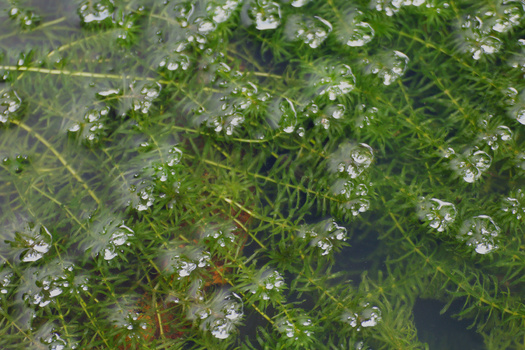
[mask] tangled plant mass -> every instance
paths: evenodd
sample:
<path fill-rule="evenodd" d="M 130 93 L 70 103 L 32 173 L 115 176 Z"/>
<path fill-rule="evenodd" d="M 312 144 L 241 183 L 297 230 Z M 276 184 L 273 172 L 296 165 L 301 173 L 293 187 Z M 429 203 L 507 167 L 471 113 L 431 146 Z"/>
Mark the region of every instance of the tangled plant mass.
<path fill-rule="evenodd" d="M 524 199 L 525 49 L 525 3 L 520 0 L 168 0 L 125 0 L 67 1 L 2 0 L 0 8 L 0 348 L 79 349 L 343 349 L 418 349 L 438 346 L 485 349 L 523 349 L 525 313 Z M 417 316 L 423 299 L 436 302 L 459 334 L 427 335 L 429 331 Z M 468 320 L 470 329 L 455 319 Z"/>

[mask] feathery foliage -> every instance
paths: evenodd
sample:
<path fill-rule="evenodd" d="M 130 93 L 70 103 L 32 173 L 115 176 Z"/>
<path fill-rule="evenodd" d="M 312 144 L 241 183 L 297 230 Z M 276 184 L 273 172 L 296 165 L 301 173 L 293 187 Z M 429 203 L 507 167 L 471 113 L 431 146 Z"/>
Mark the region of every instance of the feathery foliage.
<path fill-rule="evenodd" d="M 525 148 L 522 134 L 525 122 L 525 51 L 524 2 L 520 0 L 164 0 L 56 0 L 52 1 L 0 0 L 0 349 L 414 349 L 435 348 L 414 316 L 422 299 L 431 299 L 441 304 L 442 312 L 467 321 L 475 340 L 462 348 L 519 349 L 525 348 L 525 230 Z M 444 335 L 438 348 L 451 349 L 457 341 Z"/>

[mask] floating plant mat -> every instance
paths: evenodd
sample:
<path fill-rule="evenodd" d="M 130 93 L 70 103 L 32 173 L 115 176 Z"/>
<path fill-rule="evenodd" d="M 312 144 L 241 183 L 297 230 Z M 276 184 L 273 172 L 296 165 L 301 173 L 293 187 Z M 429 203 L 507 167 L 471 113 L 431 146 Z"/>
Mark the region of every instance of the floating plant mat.
<path fill-rule="evenodd" d="M 0 0 L 0 349 L 423 349 L 430 333 L 413 320 L 416 300 L 430 300 L 449 316 L 462 320 L 451 338 L 434 344 L 450 344 L 463 333 L 488 349 L 523 349 L 525 345 L 524 141 L 521 135 L 525 122 L 525 52 L 524 3 L 516 0 L 449 1 L 439 0 L 344 0 L 46 1 Z M 425 315 L 420 302 L 416 314 Z"/>

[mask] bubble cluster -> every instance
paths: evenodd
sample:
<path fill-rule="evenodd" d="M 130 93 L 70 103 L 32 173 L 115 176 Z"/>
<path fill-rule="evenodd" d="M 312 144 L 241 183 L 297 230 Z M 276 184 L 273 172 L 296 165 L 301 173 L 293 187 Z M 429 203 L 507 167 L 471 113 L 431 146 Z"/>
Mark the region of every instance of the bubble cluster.
<path fill-rule="evenodd" d="M 93 145 L 99 142 L 104 135 L 105 137 L 105 126 L 104 122 L 110 111 L 110 107 L 105 106 L 105 107 L 94 108 L 87 111 L 84 116 L 82 121 L 73 123 L 68 129 L 71 134 L 75 135 L 85 144 L 89 146 Z"/>
<path fill-rule="evenodd" d="M 503 199 L 502 210 L 507 214 L 515 218 L 519 221 L 525 216 L 525 195 L 521 189 L 519 189 L 510 195 L 510 196 Z"/>
<path fill-rule="evenodd" d="M 321 96 L 326 95 L 331 101 L 350 92 L 355 88 L 356 79 L 351 69 L 348 65 L 342 64 L 335 66 L 329 66 L 325 67 L 323 73 L 315 83 L 315 86 L 318 87 L 318 94 Z"/>
<path fill-rule="evenodd" d="M 442 232 L 450 226 L 454 221 L 456 217 L 457 213 L 455 206 L 451 203 L 442 201 L 438 199 L 434 198 L 428 199 L 423 198 L 419 204 L 418 209 L 418 214 L 421 220 L 423 220 L 427 222 L 429 226 L 435 229 L 439 232 Z"/>
<path fill-rule="evenodd" d="M 369 302 L 361 304 L 353 310 L 344 312 L 342 316 L 342 321 L 349 324 L 352 327 L 359 331 L 363 328 L 374 327 L 380 322 L 382 318 L 380 309 L 376 306 L 370 306 Z"/>
<path fill-rule="evenodd" d="M 339 198 L 343 200 L 341 205 L 345 210 L 349 212 L 354 216 L 367 211 L 370 207 L 370 203 L 367 197 L 368 193 L 368 188 L 366 184 L 344 179 L 337 179 L 331 187 L 332 192 L 339 200 Z"/>
<path fill-rule="evenodd" d="M 2 89 L 0 92 L 0 123 L 6 124 L 10 122 L 15 117 L 16 113 L 20 108 L 22 104 L 22 101 L 18 95 L 15 90 L 10 90 Z"/>
<path fill-rule="evenodd" d="M 108 1 L 90 2 L 92 1 L 84 1 L 80 6 L 78 10 L 79 16 L 83 24 L 105 24 L 111 23 L 112 18 L 111 17 L 113 13 L 114 9 L 112 2 Z"/>
<path fill-rule="evenodd" d="M 371 0 L 370 7 L 378 11 L 384 12 L 388 16 L 392 16 L 400 10 L 404 6 L 419 6 L 425 3 L 427 0 Z"/>
<path fill-rule="evenodd" d="M 267 0 L 254 0 L 246 2 L 244 9 L 243 10 L 243 21 L 248 25 L 255 23 L 255 28 L 262 31 L 275 29 L 280 26 L 282 17 L 281 12 L 281 8 L 279 4 L 275 2 Z"/>
<path fill-rule="evenodd" d="M 277 128 L 288 134 L 292 133 L 296 130 L 298 123 L 298 115 L 295 107 L 292 101 L 287 98 L 282 98 L 280 99 L 274 99 L 274 100 L 270 108 L 269 121 L 272 127 Z"/>
<path fill-rule="evenodd" d="M 217 339 L 227 339 L 236 329 L 237 324 L 241 321 L 244 314 L 243 307 L 243 303 L 241 297 L 235 293 L 221 290 L 210 301 L 203 303 L 195 303 L 190 306 L 188 313 L 188 318 L 193 320 L 200 324 L 201 329 L 210 333 Z"/>
<path fill-rule="evenodd" d="M 487 130 L 487 132 L 482 136 L 482 140 L 493 150 L 497 150 L 501 144 L 503 144 L 511 140 L 513 135 L 511 130 L 508 126 L 501 125 L 492 130 Z"/>
<path fill-rule="evenodd" d="M 338 26 L 336 34 L 337 34 L 337 39 L 344 44 L 351 47 L 360 47 L 365 45 L 371 41 L 375 37 L 375 32 L 373 28 L 369 23 L 362 21 L 363 15 L 362 11 L 354 10 L 350 14 L 346 19 L 346 21 Z"/>
<path fill-rule="evenodd" d="M 224 22 L 228 20 L 237 8 L 241 1 L 239 0 L 215 0 L 209 2 L 206 9 L 209 15 L 213 20 L 215 22 L 219 24 Z"/>
<path fill-rule="evenodd" d="M 382 53 L 370 58 L 363 59 L 363 62 L 366 66 L 365 71 L 370 74 L 374 74 L 382 79 L 384 85 L 390 85 L 405 73 L 409 60 L 409 58 L 402 52 L 394 50 L 394 51 Z"/>
<path fill-rule="evenodd" d="M 473 247 L 478 254 L 487 254 L 497 249 L 498 247 L 496 240 L 500 232 L 500 228 L 495 223 L 492 218 L 486 215 L 479 215 L 465 221 L 457 237 L 461 241 L 466 242 L 467 246 Z"/>
<path fill-rule="evenodd" d="M 160 265 L 163 266 L 165 272 L 169 274 L 176 274 L 178 280 L 185 277 L 190 276 L 190 274 L 198 268 L 203 268 L 209 265 L 211 256 L 209 252 L 197 248 L 193 249 L 189 247 L 174 247 L 174 248 L 167 250 L 160 254 Z"/>
<path fill-rule="evenodd" d="M 123 252 L 122 245 L 130 246 L 130 238 L 134 236 L 134 231 L 115 217 L 109 216 L 93 223 L 90 228 L 88 239 L 86 239 L 82 246 L 85 251 L 89 251 L 92 257 L 98 256 L 100 253 L 103 257 L 107 261 L 114 259 L 118 255 L 118 251 Z"/>
<path fill-rule="evenodd" d="M 374 159 L 374 154 L 372 149 L 369 145 L 362 143 L 356 145 L 346 142 L 340 145 L 338 149 L 330 158 L 330 170 L 335 173 L 337 173 L 344 177 L 348 177 L 354 179 L 361 175 L 364 171 L 368 169 Z"/>
<path fill-rule="evenodd" d="M 276 321 L 275 325 L 278 331 L 284 335 L 285 337 L 297 340 L 304 337 L 311 337 L 313 334 L 314 325 L 312 319 L 305 315 L 300 313 L 292 319 L 289 319 L 285 317 L 280 318 Z"/>
<path fill-rule="evenodd" d="M 485 31 L 494 31 L 498 33 L 505 33 L 511 30 L 515 27 L 519 25 L 524 14 L 523 4 L 512 0 L 500 1 L 496 2 L 488 9 L 480 10 L 478 15 L 482 19 L 484 23 L 483 27 Z"/>
<path fill-rule="evenodd" d="M 485 152 L 480 150 L 472 149 L 458 155 L 454 154 L 454 157 L 451 156 L 451 164 L 452 168 L 465 182 L 472 183 L 479 179 L 484 172 L 490 168 L 492 161 L 492 157 Z"/>
<path fill-rule="evenodd" d="M 9 17 L 13 20 L 18 21 L 19 26 L 23 30 L 29 30 L 39 25 L 40 21 L 41 21 L 41 17 L 33 11 L 29 10 L 25 10 L 15 6 L 12 6 L 8 11 Z"/>
<path fill-rule="evenodd" d="M 283 276 L 279 272 L 274 270 L 269 269 L 267 270 L 261 270 L 257 275 L 250 279 L 247 285 L 242 288 L 244 292 L 252 294 L 256 300 L 260 300 L 264 303 L 266 301 L 280 300 L 282 290 L 286 287 Z"/>
<path fill-rule="evenodd" d="M 377 115 L 379 111 L 378 108 L 374 107 L 367 107 L 367 106 L 363 104 L 361 105 L 360 105 L 358 109 L 359 113 L 358 116 L 355 121 L 356 126 L 360 128 L 364 128 L 366 126 L 370 126 Z"/>
<path fill-rule="evenodd" d="M 478 60 L 484 55 L 488 55 L 496 53 L 500 50 L 502 43 L 498 37 L 491 35 L 491 30 L 483 23 L 482 19 L 476 16 L 468 15 L 464 19 L 460 25 L 461 38 L 462 38 L 463 51 L 471 54 L 473 59 Z"/>
<path fill-rule="evenodd" d="M 162 88 L 160 84 L 156 82 L 152 83 L 147 83 L 135 81 L 130 84 L 130 89 L 133 96 L 132 105 L 132 110 L 147 114 L 152 105 L 153 101 L 158 97 Z"/>
<path fill-rule="evenodd" d="M 341 104 L 333 105 L 328 105 L 320 111 L 319 107 L 314 103 L 310 103 L 304 109 L 303 113 L 306 117 L 314 119 L 314 124 L 322 126 L 326 130 L 330 129 L 331 121 L 339 120 L 342 119 L 346 111 L 345 106 Z"/>
<path fill-rule="evenodd" d="M 16 230 L 14 234 L 14 239 L 10 244 L 12 248 L 15 248 L 17 254 L 22 262 L 34 262 L 43 258 L 46 253 L 50 250 L 53 240 L 52 236 L 48 230 L 44 225 L 27 222 L 21 230 Z"/>
<path fill-rule="evenodd" d="M 344 242 L 347 238 L 347 231 L 345 227 L 338 225 L 333 219 L 329 219 L 310 225 L 306 225 L 300 228 L 298 236 L 303 239 L 309 241 L 310 246 L 318 248 L 322 257 L 332 252 L 337 242 Z"/>
<path fill-rule="evenodd" d="M 194 122 L 198 125 L 204 125 L 211 129 L 218 134 L 224 134 L 231 136 L 239 132 L 246 119 L 254 115 L 259 115 L 266 107 L 267 102 L 272 97 L 267 93 L 258 91 L 257 85 L 251 82 L 246 82 L 236 81 L 235 87 L 229 89 L 227 85 L 223 86 L 227 91 L 219 93 L 215 93 L 212 98 L 194 110 Z"/>
<path fill-rule="evenodd" d="M 125 295 L 120 298 L 112 305 L 107 308 L 107 317 L 112 324 L 117 328 L 120 328 L 125 331 L 126 336 L 130 338 L 138 337 L 142 336 L 143 331 L 147 329 L 147 324 L 137 305 L 137 297 L 133 296 Z"/>
<path fill-rule="evenodd" d="M 10 173 L 15 174 L 21 174 L 26 168 L 30 163 L 30 159 L 28 155 L 22 154 L 15 155 L 7 155 L 2 158 L 1 161 L 2 166 L 7 169 Z"/>
<path fill-rule="evenodd" d="M 227 251 L 231 250 L 232 246 L 235 241 L 235 237 L 234 233 L 235 227 L 233 226 L 227 226 L 225 227 L 216 227 L 210 228 L 205 231 L 203 235 L 203 239 L 206 244 L 210 249 L 215 250 Z"/>
<path fill-rule="evenodd" d="M 288 38 L 295 41 L 300 41 L 314 49 L 320 46 L 332 31 L 332 26 L 330 22 L 318 16 L 310 17 L 299 15 L 293 15 L 288 18 L 285 31 Z"/>
<path fill-rule="evenodd" d="M 12 288 L 12 283 L 14 274 L 11 269 L 3 269 L 0 273 L 0 294 L 4 295 L 8 294 L 10 289 Z"/>
<path fill-rule="evenodd" d="M 57 261 L 53 261 L 43 266 L 25 269 L 23 277 L 17 289 L 16 299 L 25 303 L 30 306 L 39 307 L 44 307 L 50 304 L 57 296 L 61 295 L 70 288 L 69 276 L 73 269 L 73 265 L 68 263 L 57 263 Z"/>

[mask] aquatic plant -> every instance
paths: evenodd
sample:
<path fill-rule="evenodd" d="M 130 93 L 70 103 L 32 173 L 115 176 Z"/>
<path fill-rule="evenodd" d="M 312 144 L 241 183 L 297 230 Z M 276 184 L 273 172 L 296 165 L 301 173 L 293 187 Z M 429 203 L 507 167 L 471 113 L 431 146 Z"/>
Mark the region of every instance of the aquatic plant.
<path fill-rule="evenodd" d="M 435 348 L 414 316 L 419 302 L 429 298 L 440 304 L 441 312 L 467 322 L 477 339 L 469 348 L 524 349 L 525 332 L 524 174 L 525 74 L 524 2 L 516 0 L 219 0 L 167 1 L 139 0 L 57 1 L 1 0 L 0 11 L 0 349 L 414 349 Z M 434 335 L 446 339 L 444 348 L 452 349 L 456 340 L 443 335 Z"/>

